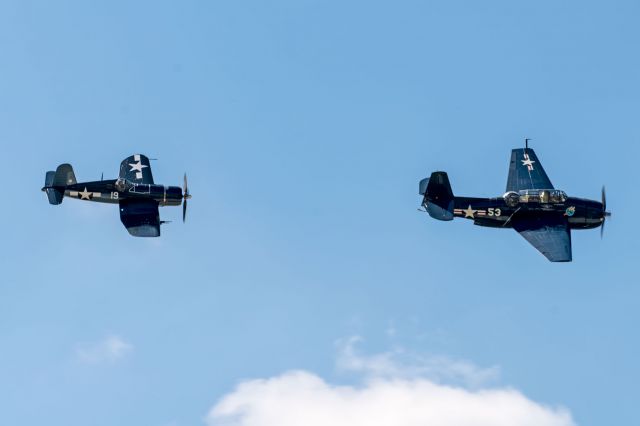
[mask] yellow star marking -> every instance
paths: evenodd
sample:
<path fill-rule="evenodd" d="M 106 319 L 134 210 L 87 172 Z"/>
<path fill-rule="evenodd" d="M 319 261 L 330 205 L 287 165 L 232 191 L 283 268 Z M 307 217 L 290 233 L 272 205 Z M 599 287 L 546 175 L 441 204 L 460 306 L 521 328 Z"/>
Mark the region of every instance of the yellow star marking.
<path fill-rule="evenodd" d="M 80 195 L 82 200 L 83 199 L 90 200 L 90 195 L 92 195 L 92 192 L 87 191 L 87 190 L 86 186 L 83 192 L 78 192 L 78 195 Z"/>
<path fill-rule="evenodd" d="M 469 205 L 467 209 L 462 210 L 465 214 L 465 218 L 474 218 L 477 211 L 472 209 L 471 205 Z"/>

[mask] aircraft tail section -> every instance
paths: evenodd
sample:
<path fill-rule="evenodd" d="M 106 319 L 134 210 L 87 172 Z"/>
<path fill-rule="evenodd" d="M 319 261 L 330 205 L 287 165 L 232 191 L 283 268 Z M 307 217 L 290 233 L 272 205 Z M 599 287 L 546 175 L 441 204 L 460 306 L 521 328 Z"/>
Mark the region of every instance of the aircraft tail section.
<path fill-rule="evenodd" d="M 72 185 L 77 183 L 71 164 L 62 164 L 54 171 L 47 171 L 45 178 L 45 185 L 42 189 L 47 195 L 50 204 L 55 205 L 61 204 L 64 197 L 65 190 L 68 185 Z"/>
<path fill-rule="evenodd" d="M 445 172 L 433 172 L 430 177 L 421 181 L 419 185 L 419 192 L 423 197 L 423 204 L 430 216 L 436 219 L 446 221 L 453 220 L 454 197 L 447 173 Z"/>
<path fill-rule="evenodd" d="M 45 185 L 42 189 L 47 195 L 50 204 L 57 205 L 61 203 L 64 196 L 64 192 L 54 188 L 53 185 L 55 179 L 56 171 L 47 171 L 45 179 Z"/>
<path fill-rule="evenodd" d="M 48 171 L 46 174 L 45 180 L 45 184 L 44 186 L 45 188 L 52 187 L 53 185 L 54 180 L 56 172 L 54 171 Z"/>
<path fill-rule="evenodd" d="M 77 183 L 75 175 L 72 166 L 69 164 L 61 164 L 56 169 L 54 177 L 52 186 L 57 187 L 65 187 L 69 185 L 73 185 Z"/>
<path fill-rule="evenodd" d="M 58 190 L 54 188 L 45 188 L 44 190 L 46 193 L 50 204 L 54 205 L 58 205 L 61 204 L 64 197 L 64 192 Z"/>

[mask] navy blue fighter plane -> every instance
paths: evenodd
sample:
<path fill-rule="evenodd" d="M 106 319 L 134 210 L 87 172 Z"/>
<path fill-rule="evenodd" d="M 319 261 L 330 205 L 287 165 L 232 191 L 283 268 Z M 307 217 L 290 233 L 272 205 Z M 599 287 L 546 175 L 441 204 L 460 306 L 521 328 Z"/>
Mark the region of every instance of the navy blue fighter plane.
<path fill-rule="evenodd" d="M 120 216 L 122 222 L 132 236 L 141 237 L 160 237 L 160 225 L 167 222 L 160 220 L 158 206 L 176 206 L 183 205 L 183 222 L 186 216 L 187 201 L 191 196 L 188 190 L 186 173 L 184 177 L 183 188 L 172 186 L 155 185 L 152 174 L 149 160 L 145 155 L 135 154 L 122 161 L 118 179 L 106 180 L 78 183 L 73 170 L 70 164 L 63 164 L 57 167 L 57 171 L 47 171 L 45 181 L 45 186 L 41 189 L 47 194 L 50 204 L 56 205 L 60 204 L 65 196 L 81 200 L 115 204 L 119 204 Z"/>
<path fill-rule="evenodd" d="M 419 194 L 423 196 L 422 205 L 432 218 L 444 221 L 451 221 L 455 216 L 472 220 L 475 225 L 498 228 L 513 228 L 546 257 L 553 262 L 568 262 L 572 260 L 571 229 L 589 229 L 601 226 L 601 236 L 604 229 L 605 218 L 611 215 L 606 209 L 606 194 L 603 186 L 601 202 L 580 198 L 570 197 L 563 191 L 554 188 L 533 149 L 528 148 L 528 142 L 525 149 L 512 149 L 506 192 L 502 197 L 488 198 L 454 197 L 448 177 L 445 172 L 435 172 L 419 183 Z"/>

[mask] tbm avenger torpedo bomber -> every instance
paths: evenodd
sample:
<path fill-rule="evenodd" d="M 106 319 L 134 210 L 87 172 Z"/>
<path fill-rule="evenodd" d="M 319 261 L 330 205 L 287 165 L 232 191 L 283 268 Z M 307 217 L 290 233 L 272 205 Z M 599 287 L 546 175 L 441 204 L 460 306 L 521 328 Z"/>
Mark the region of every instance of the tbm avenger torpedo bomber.
<path fill-rule="evenodd" d="M 166 186 L 154 184 L 149 160 L 145 155 L 135 154 L 122 161 L 118 179 L 105 180 L 77 183 L 75 175 L 70 164 L 63 164 L 57 167 L 57 171 L 47 171 L 45 181 L 45 186 L 41 189 L 47 194 L 50 204 L 56 205 L 60 204 L 65 196 L 82 200 L 115 204 L 119 204 L 120 216 L 122 222 L 130 234 L 137 237 L 160 237 L 160 225 L 167 222 L 160 220 L 158 206 L 183 206 L 183 222 L 186 216 L 187 201 L 191 196 L 188 191 L 187 178 L 185 173 L 183 188 L 172 186 Z"/>
<path fill-rule="evenodd" d="M 448 177 L 445 172 L 433 172 L 430 177 L 420 181 L 419 192 L 423 197 L 422 205 L 432 218 L 444 221 L 449 221 L 456 217 L 472 219 L 475 225 L 498 228 L 513 228 L 546 257 L 553 262 L 568 262 L 572 261 L 571 236 L 571 229 L 589 229 L 601 226 L 601 237 L 603 232 L 605 219 L 611 215 L 606 209 L 606 197 L 603 185 L 601 202 L 580 198 L 568 197 L 564 191 L 555 190 L 533 149 L 528 148 L 528 139 L 525 149 L 512 149 L 506 192 L 502 197 L 492 198 L 481 198 L 459 197 L 453 195 Z"/>

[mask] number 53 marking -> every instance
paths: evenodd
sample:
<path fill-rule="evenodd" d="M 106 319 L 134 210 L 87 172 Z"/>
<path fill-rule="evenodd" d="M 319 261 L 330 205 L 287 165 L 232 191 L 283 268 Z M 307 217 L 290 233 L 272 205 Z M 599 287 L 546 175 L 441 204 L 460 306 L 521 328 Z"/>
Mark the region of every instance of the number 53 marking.
<path fill-rule="evenodd" d="M 501 216 L 501 212 L 502 213 L 500 208 L 489 208 L 487 211 L 487 215 L 490 216 Z"/>

